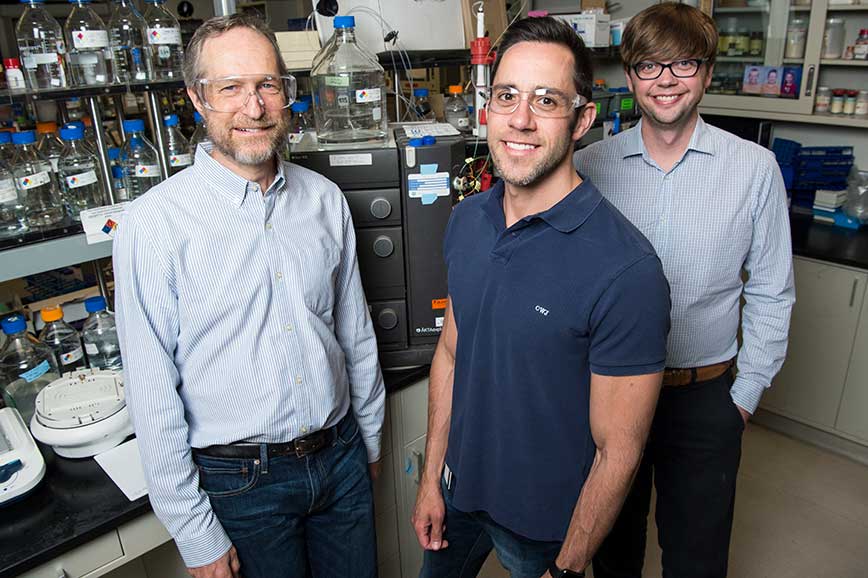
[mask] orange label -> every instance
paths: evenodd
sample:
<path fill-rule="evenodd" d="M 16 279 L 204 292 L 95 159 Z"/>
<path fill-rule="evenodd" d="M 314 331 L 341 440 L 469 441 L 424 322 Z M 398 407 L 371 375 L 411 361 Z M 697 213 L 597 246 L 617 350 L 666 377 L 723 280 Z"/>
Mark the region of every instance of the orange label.
<path fill-rule="evenodd" d="M 433 299 L 432 302 L 432 308 L 433 310 L 442 309 L 446 309 L 448 300 L 446 299 Z"/>

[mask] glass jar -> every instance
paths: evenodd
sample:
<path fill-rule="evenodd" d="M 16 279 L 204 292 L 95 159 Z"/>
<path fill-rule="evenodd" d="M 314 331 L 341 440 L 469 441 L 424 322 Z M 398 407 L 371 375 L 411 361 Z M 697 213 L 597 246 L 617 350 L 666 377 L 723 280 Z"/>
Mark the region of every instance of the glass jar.
<path fill-rule="evenodd" d="M 832 96 L 832 90 L 828 87 L 822 86 L 817 88 L 814 111 L 816 113 L 829 113 Z"/>
<path fill-rule="evenodd" d="M 790 21 L 787 28 L 786 39 L 786 44 L 784 57 L 791 59 L 800 59 L 804 57 L 806 43 L 808 24 L 808 20 L 804 18 L 798 17 Z"/>
<path fill-rule="evenodd" d="M 856 108 L 857 98 L 860 91 L 854 90 L 847 91 L 844 99 L 843 110 L 843 114 L 848 115 L 854 115 Z"/>
<path fill-rule="evenodd" d="M 755 31 L 751 33 L 749 49 L 749 55 L 754 56 L 761 56 L 763 52 L 763 47 L 764 43 L 763 38 L 763 33 L 760 31 Z"/>
<path fill-rule="evenodd" d="M 827 59 L 840 59 L 843 53 L 845 38 L 845 19 L 832 17 L 827 19 L 823 39 L 822 58 Z"/>
<path fill-rule="evenodd" d="M 855 116 L 868 116 L 868 90 L 860 90 L 857 97 L 855 108 Z"/>
<path fill-rule="evenodd" d="M 738 30 L 738 34 L 736 38 L 736 47 L 737 55 L 741 56 L 748 55 L 750 51 L 750 42 L 751 38 L 748 30 L 744 28 Z"/>
<path fill-rule="evenodd" d="M 842 114 L 843 112 L 845 96 L 847 91 L 843 89 L 836 89 L 832 91 L 832 97 L 830 107 L 830 112 L 833 114 Z"/>

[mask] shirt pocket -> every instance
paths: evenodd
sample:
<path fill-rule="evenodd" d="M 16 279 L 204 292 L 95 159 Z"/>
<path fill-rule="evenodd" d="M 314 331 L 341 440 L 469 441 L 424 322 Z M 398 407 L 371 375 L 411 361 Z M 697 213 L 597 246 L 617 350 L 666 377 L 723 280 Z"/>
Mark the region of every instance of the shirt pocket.
<path fill-rule="evenodd" d="M 340 261 L 340 253 L 336 248 L 322 245 L 302 247 L 299 253 L 305 306 L 310 311 L 318 315 L 330 314 L 334 306 L 336 285 Z"/>

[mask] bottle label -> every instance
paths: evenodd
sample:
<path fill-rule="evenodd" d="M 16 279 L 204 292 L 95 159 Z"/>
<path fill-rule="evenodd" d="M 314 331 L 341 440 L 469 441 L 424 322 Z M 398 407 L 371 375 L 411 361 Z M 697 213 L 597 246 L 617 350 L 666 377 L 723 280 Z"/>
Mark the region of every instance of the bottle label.
<path fill-rule="evenodd" d="M 333 87 L 349 87 L 349 76 L 325 76 L 325 85 Z"/>
<path fill-rule="evenodd" d="M 19 178 L 17 183 L 22 190 L 27 190 L 50 183 L 49 172 L 43 171 L 31 175 Z"/>
<path fill-rule="evenodd" d="M 83 349 L 79 347 L 71 351 L 62 353 L 60 357 L 61 364 L 65 366 L 75 362 L 83 358 L 84 354 Z"/>
<path fill-rule="evenodd" d="M 303 139 L 304 135 L 304 133 L 290 133 L 287 138 L 288 138 L 288 142 L 291 144 L 296 144 L 300 143 Z"/>
<path fill-rule="evenodd" d="M 73 45 L 75 49 L 104 48 L 109 47 L 108 34 L 106 30 L 80 30 L 72 32 Z"/>
<path fill-rule="evenodd" d="M 31 383 L 46 373 L 50 370 L 50 365 L 47 360 L 43 360 L 40 364 L 24 373 L 23 373 L 18 376 L 23 379 L 28 383 Z"/>
<path fill-rule="evenodd" d="M 382 114 L 381 107 L 377 107 L 373 108 L 372 112 L 372 116 L 374 121 L 378 122 L 382 119 Z"/>
<path fill-rule="evenodd" d="M 369 89 L 355 90 L 355 97 L 356 103 L 366 103 L 379 102 L 381 99 L 381 88 L 373 88 Z"/>
<path fill-rule="evenodd" d="M 458 128 L 467 128 L 469 125 L 469 118 L 465 117 L 461 117 L 461 118 L 456 119 Z"/>
<path fill-rule="evenodd" d="M 47 53 L 33 53 L 23 57 L 23 62 L 26 69 L 35 69 L 40 65 L 58 64 L 58 54 L 54 52 L 49 52 Z"/>
<path fill-rule="evenodd" d="M 69 189 L 74 189 L 89 185 L 97 182 L 98 180 L 97 176 L 94 170 L 91 170 L 86 172 L 65 177 L 65 181 Z"/>
<path fill-rule="evenodd" d="M 163 45 L 181 45 L 181 33 L 179 28 L 147 28 L 148 44 Z"/>
<path fill-rule="evenodd" d="M 134 176 L 138 178 L 154 178 L 160 176 L 159 165 L 148 165 L 136 164 L 135 167 L 135 172 Z"/>
<path fill-rule="evenodd" d="M 23 74 L 20 69 L 6 69 L 6 74 L 7 84 L 10 90 L 17 90 L 26 88 L 25 82 Z"/>
<path fill-rule="evenodd" d="M 98 346 L 96 344 L 92 343 L 86 343 L 85 346 L 86 353 L 90 356 L 91 355 L 97 355 L 99 352 Z"/>
<path fill-rule="evenodd" d="M 187 166 L 192 164 L 192 155 L 188 153 L 183 154 L 175 154 L 170 156 L 170 166 L 175 167 L 180 167 Z"/>
<path fill-rule="evenodd" d="M 17 200 L 17 191 L 13 179 L 6 179 L 1 181 L 0 182 L 0 203 L 9 203 Z"/>

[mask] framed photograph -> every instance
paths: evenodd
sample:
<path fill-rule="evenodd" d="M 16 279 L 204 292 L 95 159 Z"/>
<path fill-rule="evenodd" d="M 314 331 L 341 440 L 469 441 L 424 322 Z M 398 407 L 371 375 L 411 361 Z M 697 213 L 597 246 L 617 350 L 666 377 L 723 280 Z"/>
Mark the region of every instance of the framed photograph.
<path fill-rule="evenodd" d="M 802 72 L 802 66 L 795 66 L 793 67 L 783 67 L 781 79 L 781 83 L 780 96 L 783 98 L 798 98 L 800 91 L 800 84 Z"/>
<path fill-rule="evenodd" d="M 782 72 L 782 67 L 762 67 L 762 82 L 761 93 L 763 96 L 774 97 L 779 97 L 781 92 Z"/>
<path fill-rule="evenodd" d="M 765 67 L 757 65 L 746 66 L 744 72 L 742 86 L 742 93 L 758 95 L 762 93 L 762 83 L 764 78 L 763 71 Z"/>

